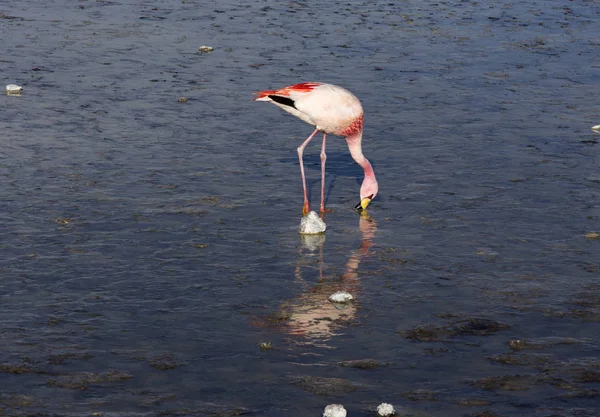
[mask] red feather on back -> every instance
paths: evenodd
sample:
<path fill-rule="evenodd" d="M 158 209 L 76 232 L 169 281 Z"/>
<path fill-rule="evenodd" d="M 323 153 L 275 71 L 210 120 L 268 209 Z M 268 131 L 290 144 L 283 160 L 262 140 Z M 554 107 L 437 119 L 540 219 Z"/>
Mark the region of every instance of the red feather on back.
<path fill-rule="evenodd" d="M 312 91 L 316 87 L 318 87 L 322 83 L 312 82 L 304 82 L 291 86 L 285 87 L 281 89 L 277 90 L 266 90 L 259 92 L 253 93 L 258 96 L 253 100 L 255 100 L 271 95 L 275 95 L 284 96 L 288 97 L 291 91 L 300 92 L 308 92 Z"/>

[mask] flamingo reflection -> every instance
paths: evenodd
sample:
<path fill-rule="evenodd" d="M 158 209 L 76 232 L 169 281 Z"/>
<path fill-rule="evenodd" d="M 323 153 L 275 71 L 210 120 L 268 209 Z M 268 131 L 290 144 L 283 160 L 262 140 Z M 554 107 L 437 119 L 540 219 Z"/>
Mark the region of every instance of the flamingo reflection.
<path fill-rule="evenodd" d="M 345 272 L 337 279 L 333 279 L 324 275 L 323 247 L 325 240 L 325 235 L 301 236 L 303 245 L 295 271 L 295 277 L 304 283 L 305 287 L 303 292 L 295 298 L 281 305 L 280 317 L 285 317 L 284 326 L 285 331 L 292 335 L 301 335 L 314 341 L 327 339 L 336 334 L 337 330 L 348 325 L 355 317 L 358 304 L 357 298 L 360 288 L 359 268 L 361 261 L 369 256 L 369 251 L 373 244 L 373 240 L 377 227 L 376 221 L 365 213 L 360 216 L 359 227 L 362 234 L 361 246 L 356 250 L 352 251 L 345 265 Z M 318 273 L 319 279 L 315 286 L 303 279 L 303 270 L 309 265 L 314 265 L 316 256 L 318 267 Z M 338 291 L 346 291 L 353 295 L 355 300 L 348 304 L 337 304 L 329 301 L 327 297 Z"/>

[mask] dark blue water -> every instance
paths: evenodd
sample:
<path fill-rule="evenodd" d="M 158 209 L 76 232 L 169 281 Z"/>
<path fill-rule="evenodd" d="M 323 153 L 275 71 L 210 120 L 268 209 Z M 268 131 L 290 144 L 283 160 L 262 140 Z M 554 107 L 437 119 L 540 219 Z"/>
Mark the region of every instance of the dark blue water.
<path fill-rule="evenodd" d="M 600 231 L 598 137 L 589 128 L 600 123 L 597 87 L 600 80 L 600 4 L 596 1 L 466 1 L 334 2 L 315 4 L 302 2 L 98 1 L 0 2 L 1 68 L 3 82 L 23 85 L 22 96 L 1 96 L 0 202 L 0 415 L 70 415 L 319 416 L 327 403 L 343 403 L 351 416 L 369 416 L 380 402 L 393 403 L 402 416 L 596 416 L 600 391 L 600 284 L 599 242 L 590 232 Z M 328 140 L 326 236 L 310 240 L 297 235 L 303 197 L 296 148 L 313 129 L 267 103 L 252 102 L 253 92 L 303 81 L 322 81 L 342 85 L 359 96 L 365 109 L 364 151 L 376 171 L 381 192 L 363 217 L 354 212 L 363 171 L 350 158 L 343 138 Z M 313 207 L 319 207 L 319 145 L 308 146 L 305 159 Z M 356 301 L 343 309 L 326 299 L 338 289 L 352 292 Z M 340 366 L 346 361 L 367 360 L 374 366 Z M 212 53 L 198 53 L 201 44 L 215 47 Z"/>

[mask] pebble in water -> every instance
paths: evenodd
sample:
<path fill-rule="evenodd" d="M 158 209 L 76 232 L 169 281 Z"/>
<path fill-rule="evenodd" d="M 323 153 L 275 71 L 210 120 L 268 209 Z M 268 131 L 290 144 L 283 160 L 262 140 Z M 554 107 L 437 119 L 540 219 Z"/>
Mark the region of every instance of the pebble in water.
<path fill-rule="evenodd" d="M 6 93 L 10 95 L 16 95 L 21 94 L 22 90 L 23 92 L 23 87 L 15 84 L 10 84 L 6 86 Z"/>
<path fill-rule="evenodd" d="M 345 291 L 338 291 L 328 297 L 329 301 L 337 303 L 345 303 L 351 301 L 354 297 L 349 293 Z"/>
<path fill-rule="evenodd" d="M 263 351 L 272 349 L 272 345 L 271 342 L 261 342 L 259 345 L 260 349 L 263 350 Z"/>
<path fill-rule="evenodd" d="M 214 49 L 213 47 L 209 46 L 202 45 L 201 47 L 200 45 L 199 51 L 202 53 L 208 53 L 213 51 Z"/>
<path fill-rule="evenodd" d="M 338 404 L 331 404 L 326 406 L 323 415 L 323 417 L 346 417 L 347 412 L 343 406 L 344 405 Z"/>
<path fill-rule="evenodd" d="M 326 229 L 326 225 L 324 221 L 320 218 L 316 212 L 312 211 L 302 218 L 299 229 L 299 234 L 318 234 L 325 233 Z"/>
<path fill-rule="evenodd" d="M 592 127 L 591 130 L 595 132 L 596 133 L 600 133 L 600 125 L 596 125 Z"/>
<path fill-rule="evenodd" d="M 393 416 L 395 413 L 394 407 L 391 404 L 383 403 L 377 407 L 377 411 L 378 415 L 382 417 L 386 417 Z"/>

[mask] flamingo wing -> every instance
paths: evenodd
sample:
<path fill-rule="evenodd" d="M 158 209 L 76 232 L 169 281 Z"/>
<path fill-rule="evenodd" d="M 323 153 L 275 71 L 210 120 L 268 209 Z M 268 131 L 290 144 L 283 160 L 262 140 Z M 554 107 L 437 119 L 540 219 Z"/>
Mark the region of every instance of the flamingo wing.
<path fill-rule="evenodd" d="M 293 96 L 297 93 L 309 93 L 315 88 L 323 84 L 316 82 L 305 82 L 286 87 L 276 90 L 265 90 L 260 92 L 254 93 L 258 96 L 253 100 L 260 101 L 269 101 L 269 99 L 275 101 L 272 96 L 287 98 L 293 100 Z"/>
<path fill-rule="evenodd" d="M 267 90 L 255 93 L 258 96 L 253 100 L 271 102 L 291 114 L 299 118 L 309 124 L 313 125 L 317 124 L 312 115 L 310 109 L 302 105 L 298 106 L 299 102 L 309 97 L 316 88 L 324 84 L 316 82 L 305 82 L 275 90 Z"/>

